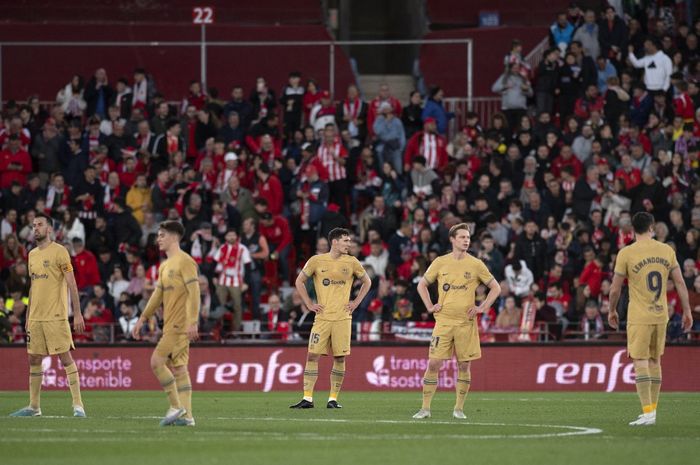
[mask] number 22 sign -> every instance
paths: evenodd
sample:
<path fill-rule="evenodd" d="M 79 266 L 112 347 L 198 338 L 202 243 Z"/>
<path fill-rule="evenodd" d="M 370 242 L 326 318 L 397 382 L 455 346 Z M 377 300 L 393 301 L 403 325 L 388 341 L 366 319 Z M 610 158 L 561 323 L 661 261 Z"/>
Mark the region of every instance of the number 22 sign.
<path fill-rule="evenodd" d="M 213 24 L 214 20 L 214 12 L 213 7 L 207 6 L 202 7 L 193 7 L 192 14 L 192 18 L 193 24 Z"/>

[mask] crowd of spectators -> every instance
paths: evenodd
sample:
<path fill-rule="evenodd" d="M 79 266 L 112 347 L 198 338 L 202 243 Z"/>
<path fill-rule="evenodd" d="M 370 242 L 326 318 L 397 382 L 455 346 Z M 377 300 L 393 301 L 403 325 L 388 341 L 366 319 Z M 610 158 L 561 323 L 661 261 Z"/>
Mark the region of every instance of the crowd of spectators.
<path fill-rule="evenodd" d="M 407 326 L 429 327 L 432 321 L 415 289 L 433 258 L 450 251 L 448 229 L 461 221 L 472 225 L 472 253 L 482 259 L 502 285 L 502 298 L 479 320 L 487 341 L 489 332 L 519 332 L 526 306 L 554 340 L 575 335 L 594 340 L 605 335 L 611 272 L 617 250 L 634 240 L 630 215 L 642 210 L 655 214 L 657 239 L 674 246 L 688 285 L 696 321 L 700 321 L 700 191 L 697 186 L 700 172 L 700 21 L 690 25 L 668 16 L 641 19 L 637 11 L 582 11 L 575 6 L 558 15 L 550 30 L 551 47 L 534 70 L 523 58 L 521 44 L 515 40 L 493 89 L 502 98 L 502 112 L 483 122 L 476 113 L 461 115 L 465 125 L 448 135 L 452 114 L 445 109 L 443 89 L 434 86 L 427 95 L 394 96 L 385 84 L 366 101 L 352 84 L 344 95 L 334 96 L 309 77 L 293 71 L 278 95 L 261 76 L 247 94 L 236 84 L 227 100 L 193 80 L 180 104 L 174 104 L 158 92 L 154 74 L 137 68 L 131 77 L 114 81 L 100 68 L 88 80 L 74 75 L 49 108 L 42 107 L 37 96 L 4 105 L 0 141 L 1 225 L 0 276 L 4 307 L 0 312 L 2 339 L 20 341 L 28 296 L 27 253 L 34 245 L 32 220 L 37 212 L 47 212 L 55 221 L 56 240 L 70 248 L 89 332 L 84 338 L 101 343 L 128 335 L 154 287 L 161 257 L 154 240 L 159 220 L 180 219 L 186 228 L 182 246 L 200 264 L 201 332 L 214 338 L 260 331 L 268 337 L 294 339 L 307 333 L 314 319 L 290 284 L 308 256 L 330 250 L 326 235 L 333 227 L 349 227 L 356 233 L 351 253 L 359 258 L 374 282 L 368 296 L 352 316 L 361 328 L 388 333 Z M 669 284 L 670 338 L 680 339 L 678 298 Z M 157 338 L 157 320 L 144 329 L 144 337 Z M 625 296 L 619 306 L 624 320 Z"/>

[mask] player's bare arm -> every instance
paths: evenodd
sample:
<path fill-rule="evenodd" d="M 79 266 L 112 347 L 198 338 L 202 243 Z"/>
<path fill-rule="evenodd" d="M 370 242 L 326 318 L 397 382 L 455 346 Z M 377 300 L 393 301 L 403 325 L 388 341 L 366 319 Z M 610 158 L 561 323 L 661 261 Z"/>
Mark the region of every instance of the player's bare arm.
<path fill-rule="evenodd" d="M 84 319 L 81 312 L 80 305 L 80 299 L 77 285 L 73 271 L 65 271 L 64 276 L 66 280 L 71 300 L 73 315 L 73 327 L 77 334 L 83 334 L 85 327 Z"/>
<path fill-rule="evenodd" d="M 361 303 L 369 291 L 371 287 L 371 280 L 366 272 L 362 278 L 362 286 L 358 294 L 355 299 L 346 304 L 346 309 L 348 313 L 352 313 Z"/>
<path fill-rule="evenodd" d="M 419 282 L 417 286 L 417 290 L 429 314 L 430 313 L 438 313 L 442 308 L 439 303 L 433 304 L 431 300 L 430 295 L 428 288 L 429 284 L 425 278 L 422 278 Z"/>
<path fill-rule="evenodd" d="M 140 340 L 140 333 L 144 323 L 152 316 L 162 303 L 162 286 L 160 282 L 157 282 L 155 289 L 150 298 L 143 312 L 132 329 L 132 337 L 136 340 Z"/>
<path fill-rule="evenodd" d="M 679 267 L 675 267 L 671 272 L 671 277 L 673 281 L 681 303 L 683 313 L 682 316 L 682 328 L 684 332 L 688 332 L 692 329 L 693 321 L 691 309 L 690 307 L 688 291 L 686 285 Z"/>
<path fill-rule="evenodd" d="M 478 314 L 484 313 L 486 311 L 490 308 L 499 296 L 501 292 L 501 288 L 499 284 L 496 279 L 492 279 L 486 284 L 489 289 L 489 291 L 486 298 L 479 306 L 475 306 L 469 309 L 468 314 L 469 318 L 474 318 Z"/>
<path fill-rule="evenodd" d="M 609 306 L 608 323 L 612 329 L 618 329 L 619 325 L 619 316 L 617 311 L 617 307 L 621 293 L 622 286 L 624 282 L 625 277 L 615 272 L 609 294 Z"/>
<path fill-rule="evenodd" d="M 310 298 L 307 291 L 306 286 L 306 282 L 308 279 L 308 277 L 302 270 L 297 277 L 295 282 L 295 286 L 301 297 L 303 302 L 309 310 L 315 313 L 321 314 L 325 308 L 321 305 L 313 302 Z"/>

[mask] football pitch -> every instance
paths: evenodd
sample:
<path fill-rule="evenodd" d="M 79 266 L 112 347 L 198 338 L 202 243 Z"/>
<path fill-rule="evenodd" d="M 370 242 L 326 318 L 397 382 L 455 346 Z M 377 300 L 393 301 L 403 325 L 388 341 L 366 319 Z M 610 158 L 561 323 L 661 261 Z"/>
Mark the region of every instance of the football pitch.
<path fill-rule="evenodd" d="M 696 463 L 700 446 L 700 393 L 662 393 L 656 426 L 638 428 L 626 426 L 640 412 L 634 393 L 470 393 L 465 409 L 467 422 L 451 419 L 454 392 L 439 391 L 434 400 L 431 419 L 418 421 L 410 418 L 420 405 L 420 393 L 346 392 L 341 396 L 342 410 L 325 409 L 325 393 L 318 393 L 314 410 L 289 410 L 288 405 L 298 400 L 298 393 L 194 392 L 195 428 L 157 426 L 168 404 L 163 393 L 139 391 L 89 392 L 82 393 L 89 419 L 71 418 L 69 392 L 43 392 L 41 418 L 10 418 L 5 415 L 27 403 L 26 392 L 0 392 L 0 461 L 3 465 L 26 464 L 170 464 L 354 464 L 557 464 L 681 464 Z"/>

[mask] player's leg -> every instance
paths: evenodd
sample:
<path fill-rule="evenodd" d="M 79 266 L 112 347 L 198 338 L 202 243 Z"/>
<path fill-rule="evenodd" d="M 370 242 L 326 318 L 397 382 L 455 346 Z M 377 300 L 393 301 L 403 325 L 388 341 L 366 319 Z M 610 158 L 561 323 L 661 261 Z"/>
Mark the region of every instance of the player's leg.
<path fill-rule="evenodd" d="M 292 408 L 313 408 L 313 395 L 315 384 L 318 378 L 319 373 L 318 368 L 320 357 L 328 353 L 331 335 L 331 321 L 315 321 L 310 333 L 307 357 L 306 363 L 303 375 L 303 400 L 289 407 Z"/>
<path fill-rule="evenodd" d="M 24 417 L 29 416 L 41 416 L 40 403 L 40 395 L 43 378 L 43 370 L 42 361 L 44 356 L 48 355 L 48 348 L 43 333 L 41 322 L 37 322 L 29 321 L 27 325 L 27 346 L 29 365 L 29 393 L 30 401 L 28 406 L 14 412 L 10 416 Z"/>
<path fill-rule="evenodd" d="M 174 351 L 171 355 L 168 365 L 174 376 L 178 395 L 181 405 L 186 411 L 185 416 L 177 420 L 173 425 L 180 426 L 195 426 L 192 410 L 192 385 L 188 369 L 189 357 L 189 341 L 186 335 L 180 335 Z"/>
<path fill-rule="evenodd" d="M 174 375 L 167 365 L 168 363 L 170 354 L 174 352 L 177 341 L 177 335 L 171 334 L 164 334 L 152 354 L 150 362 L 152 370 L 166 394 L 168 398 L 170 406 L 165 416 L 161 422 L 161 426 L 166 426 L 171 424 L 185 413 L 185 409 L 181 405 L 177 391 L 177 387 Z"/>
<path fill-rule="evenodd" d="M 333 352 L 334 360 L 330 378 L 330 391 L 327 408 L 342 408 L 337 401 L 343 382 L 345 374 L 345 357 L 350 354 L 350 349 L 352 325 L 352 320 L 345 320 L 333 322 L 331 334 L 331 345 Z"/>
<path fill-rule="evenodd" d="M 628 335 L 628 352 L 633 361 L 635 372 L 635 383 L 643 414 L 636 420 L 629 423 L 632 426 L 640 426 L 652 424 L 653 411 L 651 399 L 651 379 L 649 369 L 649 364 L 652 335 L 654 330 L 654 325 L 646 325 L 630 324 L 627 329 Z"/>
<path fill-rule="evenodd" d="M 437 389 L 439 370 L 445 360 L 430 358 L 423 378 L 422 403 L 421 409 L 417 413 L 413 415 L 413 419 L 422 419 L 431 417 L 431 402 Z"/>
<path fill-rule="evenodd" d="M 80 387 L 80 383 L 78 369 L 76 364 L 72 357 L 70 352 L 64 352 L 58 355 L 67 377 L 70 393 L 71 393 L 73 410 L 74 417 L 84 417 L 86 416 L 82 401 Z"/>
<path fill-rule="evenodd" d="M 651 404 L 654 412 L 656 412 L 659 399 L 662 381 L 662 377 L 661 358 L 665 350 L 666 334 L 666 324 L 660 324 L 655 326 L 655 332 L 652 337 L 652 345 L 650 349 L 649 370 L 651 387 Z"/>
<path fill-rule="evenodd" d="M 461 326 L 455 328 L 455 335 L 454 339 L 455 351 L 458 363 L 458 374 L 455 388 L 456 392 L 456 401 L 453 413 L 454 417 L 460 419 L 467 419 L 463 412 L 464 408 L 464 404 L 470 388 L 471 382 L 471 361 L 475 360 L 481 357 L 481 352 L 479 334 L 476 324 L 469 324 Z"/>

